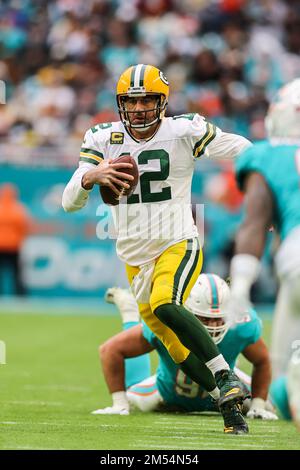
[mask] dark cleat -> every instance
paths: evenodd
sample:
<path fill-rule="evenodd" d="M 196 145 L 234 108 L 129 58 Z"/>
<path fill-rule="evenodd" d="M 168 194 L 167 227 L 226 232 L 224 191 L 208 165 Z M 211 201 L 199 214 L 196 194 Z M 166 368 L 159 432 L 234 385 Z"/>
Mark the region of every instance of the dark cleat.
<path fill-rule="evenodd" d="M 248 434 L 249 431 L 248 426 L 242 414 L 241 409 L 241 405 L 237 403 L 229 402 L 220 406 L 220 411 L 223 417 L 224 423 L 224 433 L 229 434 L 241 435 L 242 434 Z"/>
<path fill-rule="evenodd" d="M 218 402 L 219 407 L 224 405 L 230 402 L 235 402 L 242 403 L 242 401 L 250 396 L 250 393 L 248 393 L 244 385 L 239 379 L 233 371 L 229 370 L 221 370 L 216 373 L 215 377 L 217 385 L 220 391 L 220 398 Z"/>

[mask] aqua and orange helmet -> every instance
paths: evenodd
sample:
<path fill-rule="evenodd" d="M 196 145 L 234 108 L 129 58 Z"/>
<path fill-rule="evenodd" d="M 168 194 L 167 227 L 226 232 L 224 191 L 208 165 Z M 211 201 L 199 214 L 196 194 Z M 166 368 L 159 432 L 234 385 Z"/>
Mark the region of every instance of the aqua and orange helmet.
<path fill-rule="evenodd" d="M 216 344 L 220 343 L 226 334 L 229 328 L 229 325 L 226 319 L 228 316 L 227 307 L 230 296 L 230 289 L 227 283 L 217 275 L 213 274 L 206 274 L 204 273 L 199 276 L 186 301 L 184 307 L 201 320 L 218 320 L 218 325 L 204 323 L 204 325 L 210 335 Z"/>

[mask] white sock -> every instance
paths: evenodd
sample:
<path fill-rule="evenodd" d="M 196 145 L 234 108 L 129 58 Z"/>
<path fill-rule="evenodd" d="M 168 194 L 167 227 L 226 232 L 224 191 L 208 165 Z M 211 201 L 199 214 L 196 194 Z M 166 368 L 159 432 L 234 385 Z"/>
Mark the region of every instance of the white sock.
<path fill-rule="evenodd" d="M 115 294 L 115 303 L 119 309 L 123 323 L 132 322 L 139 322 L 140 318 L 137 302 L 131 292 L 122 292 Z"/>
<path fill-rule="evenodd" d="M 123 409 L 129 410 L 129 404 L 126 393 L 125 391 L 118 391 L 120 392 L 116 392 L 112 393 L 112 396 L 113 406 L 118 408 Z"/>
<path fill-rule="evenodd" d="M 122 319 L 122 323 L 135 322 L 139 322 L 140 320 L 139 312 L 137 306 L 128 305 L 124 305 L 120 310 L 121 315 Z"/>
<path fill-rule="evenodd" d="M 220 354 L 211 360 L 205 363 L 208 368 L 209 368 L 213 375 L 215 375 L 215 373 L 221 370 L 230 370 L 230 368 L 228 364 L 225 360 L 222 354 Z"/>
<path fill-rule="evenodd" d="M 216 400 L 217 402 L 220 397 L 220 391 L 218 387 L 214 387 L 216 388 L 209 392 L 208 391 L 209 395 L 215 400 Z"/>

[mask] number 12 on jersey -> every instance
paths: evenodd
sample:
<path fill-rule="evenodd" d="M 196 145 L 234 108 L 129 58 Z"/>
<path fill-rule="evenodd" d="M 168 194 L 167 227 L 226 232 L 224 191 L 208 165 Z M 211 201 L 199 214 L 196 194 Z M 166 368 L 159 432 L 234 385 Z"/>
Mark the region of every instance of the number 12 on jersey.
<path fill-rule="evenodd" d="M 145 171 L 140 177 L 140 186 L 141 200 L 139 194 L 132 194 L 127 200 L 127 204 L 144 203 L 160 202 L 172 199 L 171 198 L 171 187 L 167 185 L 158 192 L 151 192 L 151 182 L 158 181 L 164 181 L 168 178 L 170 171 L 170 162 L 169 155 L 164 149 L 160 149 L 156 150 L 147 150 L 140 153 L 138 157 L 138 165 L 147 165 L 152 160 L 160 160 L 160 171 Z"/>

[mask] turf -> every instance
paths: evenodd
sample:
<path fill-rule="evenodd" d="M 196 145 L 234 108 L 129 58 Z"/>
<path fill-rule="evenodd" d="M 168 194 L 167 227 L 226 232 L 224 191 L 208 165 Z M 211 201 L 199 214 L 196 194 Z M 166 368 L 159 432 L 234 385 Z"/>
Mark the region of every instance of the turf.
<path fill-rule="evenodd" d="M 144 414 L 136 412 L 128 416 L 91 416 L 90 411 L 101 406 L 110 405 L 110 398 L 103 380 L 98 360 L 97 348 L 100 343 L 120 329 L 120 322 L 117 317 L 61 316 L 3 313 L 0 317 L 0 338 L 6 342 L 7 352 L 7 364 L 0 367 L 0 400 L 1 406 L 0 429 L 0 449 L 100 449 L 104 450 L 123 449 L 164 450 L 190 449 L 300 449 L 300 437 L 292 423 L 282 421 L 274 422 L 254 421 L 249 423 L 251 433 L 246 436 L 232 436 L 224 435 L 222 429 L 222 419 L 216 415 L 163 414 L 159 413 Z"/>

